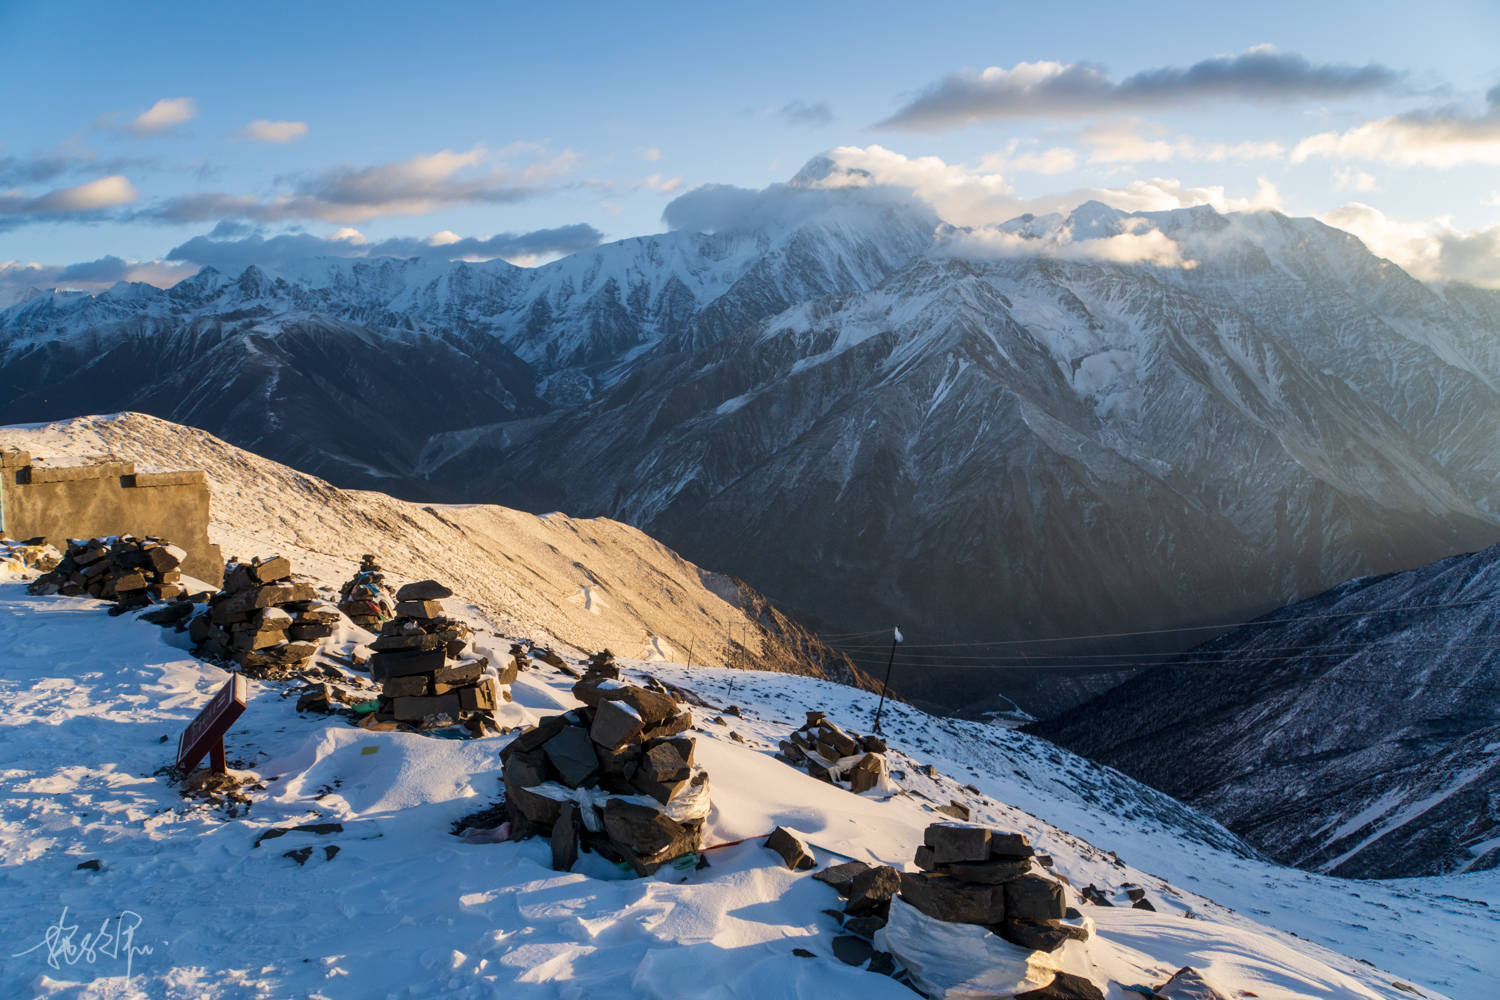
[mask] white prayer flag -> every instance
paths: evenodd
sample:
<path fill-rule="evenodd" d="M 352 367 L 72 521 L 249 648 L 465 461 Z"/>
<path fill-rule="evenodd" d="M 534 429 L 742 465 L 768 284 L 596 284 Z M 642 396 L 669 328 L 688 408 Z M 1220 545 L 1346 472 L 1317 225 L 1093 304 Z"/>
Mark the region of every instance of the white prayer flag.
<path fill-rule="evenodd" d="M 899 626 L 894 628 L 894 642 L 899 644 L 903 642 L 904 638 Z"/>

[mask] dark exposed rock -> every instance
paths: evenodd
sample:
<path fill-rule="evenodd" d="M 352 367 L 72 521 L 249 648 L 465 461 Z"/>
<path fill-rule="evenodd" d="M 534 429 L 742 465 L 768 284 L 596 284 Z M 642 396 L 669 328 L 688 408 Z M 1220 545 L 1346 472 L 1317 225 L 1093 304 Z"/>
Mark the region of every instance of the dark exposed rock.
<path fill-rule="evenodd" d="M 843 863 L 822 870 L 811 876 L 816 880 L 823 882 L 834 888 L 842 894 L 847 895 L 855 878 L 872 867 L 864 862 L 855 860 Z"/>
<path fill-rule="evenodd" d="M 765 847 L 780 855 L 787 868 L 796 871 L 809 869 L 815 866 L 815 861 L 805 843 L 794 834 L 779 825 L 766 839 Z"/>
<path fill-rule="evenodd" d="M 577 788 L 589 783 L 597 775 L 599 766 L 593 743 L 584 729 L 576 726 L 568 726 L 544 744 L 542 749 L 563 783 L 572 788 Z"/>
<path fill-rule="evenodd" d="M 580 812 L 577 804 L 569 802 L 562 805 L 557 821 L 553 825 L 551 836 L 552 868 L 558 871 L 570 871 L 577 860 L 578 854 L 579 834 L 582 828 Z"/>
<path fill-rule="evenodd" d="M 1105 994 L 1090 981 L 1082 977 L 1059 971 L 1050 983 L 1040 988 L 1015 995 L 1015 1000 L 1105 1000 Z"/>
<path fill-rule="evenodd" d="M 842 935 L 834 938 L 832 948 L 834 954 L 840 961 L 852 966 L 863 967 L 873 956 L 874 950 L 871 944 L 863 938 L 847 935 Z"/>
<path fill-rule="evenodd" d="M 851 883 L 845 908 L 846 913 L 857 916 L 886 912 L 890 899 L 902 888 L 902 876 L 897 870 L 889 866 L 877 866 L 856 875 Z"/>
<path fill-rule="evenodd" d="M 924 836 L 924 845 L 930 848 L 932 861 L 938 865 L 958 862 L 982 862 L 988 860 L 991 855 L 989 830 L 983 827 L 962 825 L 953 823 L 940 823 L 927 826 Z"/>
<path fill-rule="evenodd" d="M 1224 995 L 1213 988 L 1196 969 L 1189 967 L 1182 967 L 1172 977 L 1155 990 L 1157 995 L 1168 1000 L 1228 1000 Z"/>
<path fill-rule="evenodd" d="M 1005 898 L 1003 887 L 974 885 L 939 875 L 902 873 L 900 877 L 900 897 L 933 919 L 951 922 L 987 925 L 999 924 L 1005 918 Z"/>
<path fill-rule="evenodd" d="M 398 589 L 395 595 L 397 602 L 442 600 L 453 596 L 453 591 L 446 586 L 434 580 L 428 579 L 407 584 Z"/>
<path fill-rule="evenodd" d="M 1004 884 L 1005 905 L 1006 911 L 1012 918 L 1041 921 L 1064 918 L 1066 905 L 1061 884 L 1039 874 L 1026 874 Z"/>

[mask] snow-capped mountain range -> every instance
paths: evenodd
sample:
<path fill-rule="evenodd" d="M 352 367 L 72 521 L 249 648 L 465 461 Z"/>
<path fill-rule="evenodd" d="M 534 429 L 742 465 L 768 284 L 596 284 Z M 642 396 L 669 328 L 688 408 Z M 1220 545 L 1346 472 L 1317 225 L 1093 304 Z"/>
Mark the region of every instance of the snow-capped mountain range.
<path fill-rule="evenodd" d="M 1406 568 L 1499 539 L 1500 293 L 1465 287 L 1432 290 L 1336 228 L 1275 213 L 1221 214 L 1207 207 L 1129 214 L 1099 204 L 976 230 L 950 227 L 917 199 L 817 159 L 790 182 L 760 192 L 700 188 L 668 206 L 669 233 L 611 244 L 530 270 L 499 263 L 319 259 L 231 276 L 207 270 L 169 290 L 124 284 L 98 296 L 40 293 L 0 314 L 0 422 L 133 408 L 191 424 L 336 482 L 431 499 L 478 500 L 617 517 L 650 531 L 701 563 L 723 567 L 825 622 L 862 630 L 900 621 L 914 639 L 1026 639 L 1239 619 L 1361 574 Z M 993 694 L 994 676 L 970 669 L 942 674 L 929 694 L 949 704 L 977 705 Z"/>

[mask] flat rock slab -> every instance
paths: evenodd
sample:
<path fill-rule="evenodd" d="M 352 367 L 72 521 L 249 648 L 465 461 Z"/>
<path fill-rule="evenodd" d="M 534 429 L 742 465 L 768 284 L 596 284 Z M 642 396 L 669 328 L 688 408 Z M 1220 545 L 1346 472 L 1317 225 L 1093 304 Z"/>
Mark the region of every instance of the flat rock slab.
<path fill-rule="evenodd" d="M 816 873 L 812 876 L 814 879 L 829 885 L 846 896 L 855 878 L 863 872 L 870 870 L 872 866 L 860 861 L 851 861 L 832 866 Z"/>
<path fill-rule="evenodd" d="M 398 589 L 396 596 L 396 601 L 424 601 L 445 599 L 453 596 L 453 591 L 446 586 L 434 580 L 428 579 L 407 584 Z"/>
<path fill-rule="evenodd" d="M 1005 896 L 1003 887 L 969 884 L 941 875 L 902 873 L 900 877 L 900 897 L 918 910 L 930 917 L 944 922 L 989 925 L 1001 923 L 1005 917 Z"/>
<path fill-rule="evenodd" d="M 924 845 L 932 849 L 932 862 L 939 864 L 958 862 L 980 862 L 988 860 L 991 856 L 990 831 L 984 827 L 950 823 L 936 823 L 928 826 L 924 834 Z"/>
<path fill-rule="evenodd" d="M 1066 906 L 1062 884 L 1039 874 L 1027 874 L 1005 883 L 1003 887 L 1006 913 L 1014 919 L 1043 921 L 1065 918 Z"/>
<path fill-rule="evenodd" d="M 572 788 L 577 788 L 587 783 L 598 774 L 599 764 L 592 740 L 583 728 L 576 726 L 568 726 L 545 743 L 542 748 L 552 766 L 556 769 L 563 783 Z"/>

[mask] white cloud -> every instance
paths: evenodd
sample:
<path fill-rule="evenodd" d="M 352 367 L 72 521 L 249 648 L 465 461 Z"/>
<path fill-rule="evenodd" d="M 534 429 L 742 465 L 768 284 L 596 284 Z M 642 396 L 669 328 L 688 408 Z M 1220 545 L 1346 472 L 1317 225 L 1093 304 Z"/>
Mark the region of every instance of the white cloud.
<path fill-rule="evenodd" d="M 1027 199 L 1018 196 L 1003 174 L 987 169 L 984 162 L 976 169 L 960 164 L 950 164 L 935 156 L 911 158 L 878 145 L 866 147 L 840 146 L 827 154 L 839 168 L 818 186 L 878 184 L 909 189 L 933 207 L 941 218 L 957 226 L 980 227 L 1006 221 L 1025 213 L 1067 212 L 1085 201 L 1096 200 L 1126 211 L 1157 211 L 1207 204 L 1222 212 L 1271 210 L 1280 206 L 1280 196 L 1272 182 L 1259 178 L 1256 193 L 1247 197 L 1231 197 L 1223 186 L 1193 187 L 1175 179 L 1161 178 L 1134 181 L 1121 187 L 1079 188 L 1053 195 Z"/>
<path fill-rule="evenodd" d="M 350 227 L 340 227 L 328 239 L 335 241 L 347 242 L 353 245 L 362 245 L 368 242 L 365 236 L 357 229 Z"/>
<path fill-rule="evenodd" d="M 637 189 L 642 189 L 660 193 L 671 193 L 679 189 L 681 185 L 681 177 L 666 178 L 660 173 L 654 173 L 644 179 L 637 185 Z"/>
<path fill-rule="evenodd" d="M 1166 140 L 1164 128 L 1135 119 L 1125 119 L 1091 126 L 1083 131 L 1082 138 L 1091 148 L 1089 162 L 1096 164 L 1129 164 L 1175 160 L 1209 162 L 1247 161 L 1261 159 L 1282 159 L 1286 154 L 1286 149 L 1281 143 L 1273 141 L 1229 143 L 1205 143 L 1186 137 Z"/>
<path fill-rule="evenodd" d="M 161 99 L 130 122 L 126 127 L 132 133 L 143 136 L 161 134 L 189 121 L 196 117 L 197 111 L 195 100 L 187 97 Z"/>
<path fill-rule="evenodd" d="M 1335 169 L 1333 175 L 1335 189 L 1362 192 L 1360 193 L 1377 191 L 1377 183 L 1375 178 L 1370 174 L 1356 167 L 1349 166 Z"/>
<path fill-rule="evenodd" d="M 1029 172 L 1052 175 L 1068 172 L 1077 167 L 1078 157 L 1075 150 L 1064 147 L 1054 147 L 1043 150 L 1018 151 L 1021 144 L 1021 140 L 1011 140 L 1003 151 L 986 154 L 981 160 L 980 169 L 986 172 L 1003 173 L 1008 171 L 1019 172 Z"/>
<path fill-rule="evenodd" d="M 1322 215 L 1321 221 L 1356 235 L 1375 253 L 1391 260 L 1418 279 L 1442 283 L 1460 281 L 1490 288 L 1500 288 L 1500 225 L 1482 229 L 1461 229 L 1447 216 L 1425 221 L 1402 221 L 1393 219 L 1368 204 L 1351 202 Z"/>
<path fill-rule="evenodd" d="M 54 288 L 99 293 L 119 281 L 142 282 L 166 288 L 195 273 L 198 268 L 195 264 L 157 260 L 127 261 L 111 255 L 96 260 L 67 265 L 44 265 L 36 262 L 0 261 L 0 307 L 23 297 L 33 288 L 45 291 Z"/>
<path fill-rule="evenodd" d="M 305 137 L 308 133 L 308 125 L 303 121 L 285 121 L 255 120 L 243 127 L 237 134 L 240 139 L 278 144 L 286 144 Z"/>
<path fill-rule="evenodd" d="M 1187 269 L 1197 267 L 1196 262 L 1184 258 L 1177 243 L 1157 229 L 1136 226 L 1134 231 L 1104 237 L 1076 240 L 1066 228 L 1042 237 L 1029 237 L 996 229 L 962 230 L 951 235 L 947 242 L 947 249 L 956 255 L 967 257 L 984 256 L 1003 258 L 1044 256 L 1058 259 L 1121 263 L 1142 263 L 1154 266 Z"/>
<path fill-rule="evenodd" d="M 87 215 L 134 201 L 138 194 L 127 178 L 122 175 L 111 175 L 75 186 L 56 189 L 39 196 L 30 196 L 18 191 L 0 192 L 0 217 L 8 216 L 17 222 L 38 221 L 69 215 Z"/>
<path fill-rule="evenodd" d="M 1476 115 L 1452 106 L 1415 111 L 1374 120 L 1343 132 L 1330 131 L 1311 136 L 1299 142 L 1292 152 L 1292 162 L 1299 163 L 1313 157 L 1374 160 L 1405 166 L 1422 166 L 1443 169 L 1472 164 L 1500 165 L 1500 85 L 1487 94 L 1487 111 Z"/>
<path fill-rule="evenodd" d="M 658 161 L 663 157 L 660 149 L 655 147 L 651 147 L 643 150 L 641 154 L 643 159 L 652 162 Z"/>

